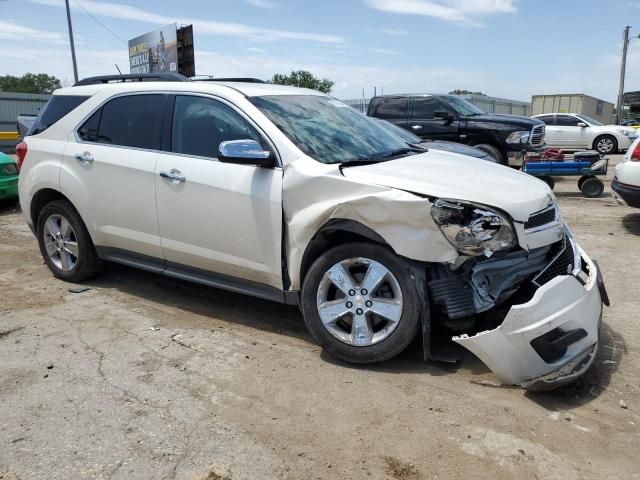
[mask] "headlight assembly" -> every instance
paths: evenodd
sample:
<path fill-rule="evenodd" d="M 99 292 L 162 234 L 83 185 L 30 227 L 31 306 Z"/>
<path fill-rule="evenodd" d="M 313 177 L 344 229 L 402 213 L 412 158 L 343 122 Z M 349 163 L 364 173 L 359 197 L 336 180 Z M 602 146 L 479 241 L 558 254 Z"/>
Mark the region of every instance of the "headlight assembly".
<path fill-rule="evenodd" d="M 510 220 L 504 215 L 481 205 L 475 205 L 470 203 L 453 200 L 438 199 L 432 206 L 431 213 L 434 220 L 446 238 L 456 249 L 459 253 L 469 256 L 475 256 L 484 255 L 488 257 L 499 251 L 512 249 L 516 244 L 516 235 Z"/>
<path fill-rule="evenodd" d="M 627 130 L 619 129 L 617 131 L 622 134 L 628 137 L 635 136 L 637 135 L 637 132 L 632 132 Z"/>
<path fill-rule="evenodd" d="M 511 144 L 528 143 L 529 139 L 530 133 L 529 131 L 515 131 L 517 132 L 513 132 L 507 137 L 506 142 Z"/>

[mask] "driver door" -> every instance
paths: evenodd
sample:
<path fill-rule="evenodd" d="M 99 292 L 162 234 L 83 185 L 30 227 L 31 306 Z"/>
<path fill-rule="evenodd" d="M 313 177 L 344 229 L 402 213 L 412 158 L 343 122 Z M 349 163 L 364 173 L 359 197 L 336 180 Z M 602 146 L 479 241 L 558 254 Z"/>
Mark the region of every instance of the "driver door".
<path fill-rule="evenodd" d="M 265 138 L 251 122 L 233 105 L 211 97 L 185 94 L 174 96 L 170 132 L 165 140 L 164 151 L 159 154 L 156 169 L 156 189 L 158 220 L 161 247 L 169 269 L 183 269 L 188 266 L 197 275 L 221 275 L 228 279 L 239 279 L 282 289 L 281 247 L 282 237 L 282 169 L 219 162 L 217 158 L 220 142 L 232 140 L 253 139 L 270 148 Z"/>

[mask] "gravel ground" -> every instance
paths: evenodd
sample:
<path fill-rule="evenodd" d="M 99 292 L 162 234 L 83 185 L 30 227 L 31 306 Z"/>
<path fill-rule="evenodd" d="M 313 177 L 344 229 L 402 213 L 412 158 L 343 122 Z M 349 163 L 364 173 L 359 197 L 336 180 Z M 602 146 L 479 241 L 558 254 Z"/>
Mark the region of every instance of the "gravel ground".
<path fill-rule="evenodd" d="M 602 347 L 592 370 L 578 383 L 548 394 L 530 394 L 518 388 L 500 387 L 492 374 L 470 353 L 458 367 L 421 362 L 419 344 L 392 361 L 372 368 L 347 366 L 323 354 L 306 332 L 296 309 L 112 265 L 82 293 L 70 293 L 68 284 L 53 278 L 43 263 L 35 241 L 15 207 L 0 207 L 0 473 L 0 480 L 43 479 L 332 479 L 522 478 L 563 479 L 639 478 L 640 424 L 638 289 L 640 282 L 640 211 L 617 205 L 608 192 L 600 199 L 584 199 L 572 179 L 566 178 L 555 186 L 564 215 L 582 247 L 601 264 L 613 306 L 604 312 Z"/>

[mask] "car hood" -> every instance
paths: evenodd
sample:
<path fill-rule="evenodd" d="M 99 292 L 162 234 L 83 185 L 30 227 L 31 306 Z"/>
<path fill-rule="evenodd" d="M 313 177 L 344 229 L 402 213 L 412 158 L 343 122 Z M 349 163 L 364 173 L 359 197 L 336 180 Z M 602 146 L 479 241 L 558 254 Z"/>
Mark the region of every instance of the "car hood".
<path fill-rule="evenodd" d="M 440 150 L 450 152 L 471 156 L 476 158 L 480 158 L 485 160 L 494 161 L 492 157 L 482 150 L 462 144 L 454 142 L 438 140 L 428 140 L 421 143 L 420 146 L 424 146 L 428 149 Z"/>
<path fill-rule="evenodd" d="M 374 184 L 402 190 L 431 197 L 463 200 L 494 207 L 506 212 L 516 221 L 525 222 L 531 214 L 547 207 L 553 198 L 552 192 L 545 183 L 529 175 L 504 166 L 449 152 L 431 151 L 380 163 L 343 168 L 342 172 L 346 178 L 361 182 Z"/>
<path fill-rule="evenodd" d="M 509 125 L 527 130 L 531 130 L 534 126 L 541 125 L 545 125 L 542 121 L 528 117 L 515 115 L 503 114 L 484 114 L 480 115 L 475 115 L 464 118 L 469 122 L 486 123 L 492 123 Z"/>
<path fill-rule="evenodd" d="M 639 133 L 636 129 L 629 127 L 617 125 L 604 125 L 602 126 L 595 126 L 591 127 L 593 131 L 600 132 L 609 132 L 613 131 L 617 132 L 621 131 L 625 131 L 631 134 L 636 135 Z"/>

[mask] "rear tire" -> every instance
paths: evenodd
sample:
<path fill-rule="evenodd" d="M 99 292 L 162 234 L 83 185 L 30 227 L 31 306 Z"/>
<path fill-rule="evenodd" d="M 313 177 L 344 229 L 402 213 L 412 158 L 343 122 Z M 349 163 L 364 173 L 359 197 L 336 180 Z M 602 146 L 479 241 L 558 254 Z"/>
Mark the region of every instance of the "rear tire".
<path fill-rule="evenodd" d="M 80 216 L 73 206 L 67 200 L 56 200 L 44 206 L 39 215 L 37 223 L 37 234 L 41 253 L 48 267 L 57 278 L 72 282 L 80 282 L 95 276 L 102 268 L 102 262 L 98 257 L 90 236 Z"/>
<path fill-rule="evenodd" d="M 390 359 L 405 350 L 417 333 L 420 322 L 420 303 L 414 282 L 410 279 L 410 265 L 387 248 L 380 245 L 365 243 L 349 243 L 334 248 L 321 255 L 313 264 L 305 277 L 301 294 L 301 308 L 307 328 L 324 350 L 343 361 L 360 364 L 376 363 Z"/>
<path fill-rule="evenodd" d="M 618 145 L 617 141 L 615 137 L 610 135 L 601 135 L 594 140 L 593 146 L 593 150 L 595 150 L 602 155 L 607 154 L 615 154 L 618 150 Z"/>
<path fill-rule="evenodd" d="M 503 165 L 507 165 L 506 160 L 502 154 L 499 149 L 489 144 L 479 144 L 474 146 L 476 148 L 485 152 L 494 158 L 496 162 Z"/>

